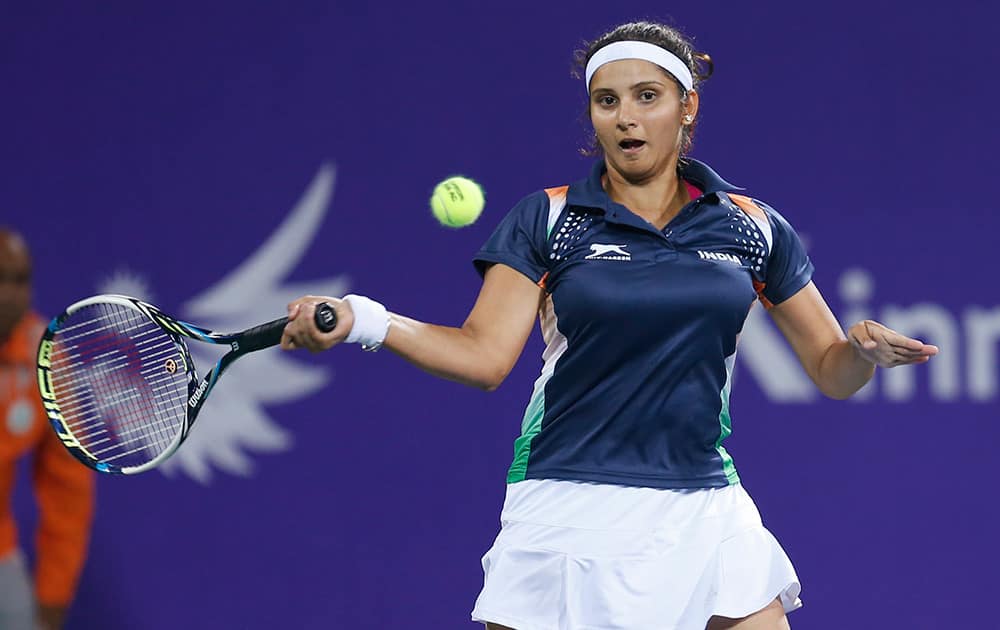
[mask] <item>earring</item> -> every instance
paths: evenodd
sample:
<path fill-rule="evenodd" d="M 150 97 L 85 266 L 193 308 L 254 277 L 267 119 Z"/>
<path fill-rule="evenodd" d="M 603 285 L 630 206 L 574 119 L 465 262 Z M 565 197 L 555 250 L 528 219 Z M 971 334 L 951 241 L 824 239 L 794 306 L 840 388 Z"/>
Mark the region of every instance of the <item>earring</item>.
<path fill-rule="evenodd" d="M 693 120 L 693 116 L 689 114 L 683 117 L 683 122 L 686 124 L 690 124 Z"/>

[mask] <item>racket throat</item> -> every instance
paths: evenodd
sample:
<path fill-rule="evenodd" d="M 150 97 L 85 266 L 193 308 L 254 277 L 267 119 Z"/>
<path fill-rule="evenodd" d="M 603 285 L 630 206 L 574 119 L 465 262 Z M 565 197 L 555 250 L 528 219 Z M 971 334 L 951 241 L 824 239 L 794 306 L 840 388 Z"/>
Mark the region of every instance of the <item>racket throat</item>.
<path fill-rule="evenodd" d="M 188 400 L 188 405 L 195 413 L 200 407 L 205 397 L 212 387 L 212 385 L 210 381 L 206 379 L 201 381 L 191 394 Z"/>

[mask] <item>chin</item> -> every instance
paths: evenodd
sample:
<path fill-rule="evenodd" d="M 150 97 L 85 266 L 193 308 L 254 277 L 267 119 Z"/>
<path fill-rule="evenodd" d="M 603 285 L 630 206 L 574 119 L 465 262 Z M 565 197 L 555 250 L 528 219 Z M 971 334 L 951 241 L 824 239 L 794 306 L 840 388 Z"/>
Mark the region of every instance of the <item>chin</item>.
<path fill-rule="evenodd" d="M 638 182 L 646 180 L 655 175 L 655 170 L 652 165 L 643 160 L 637 160 L 614 164 L 615 168 L 622 177 L 631 182 Z"/>
<path fill-rule="evenodd" d="M 657 158 L 647 155 L 642 155 L 632 159 L 624 159 L 615 161 L 614 165 L 617 171 L 624 177 L 630 180 L 634 180 L 643 181 L 655 177 L 670 169 L 671 160 L 667 159 Z"/>

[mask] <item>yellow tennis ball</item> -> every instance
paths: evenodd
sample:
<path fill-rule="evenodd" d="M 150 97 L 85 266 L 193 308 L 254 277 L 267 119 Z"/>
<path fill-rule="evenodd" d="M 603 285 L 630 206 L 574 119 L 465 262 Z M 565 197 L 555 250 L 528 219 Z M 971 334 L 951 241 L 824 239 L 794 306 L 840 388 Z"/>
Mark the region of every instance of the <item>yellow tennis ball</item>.
<path fill-rule="evenodd" d="M 454 176 L 444 180 L 436 186 L 430 199 L 430 203 L 433 214 L 442 225 L 455 228 L 467 226 L 476 221 L 483 210 L 485 201 L 482 188 L 473 180 L 459 176 Z"/>

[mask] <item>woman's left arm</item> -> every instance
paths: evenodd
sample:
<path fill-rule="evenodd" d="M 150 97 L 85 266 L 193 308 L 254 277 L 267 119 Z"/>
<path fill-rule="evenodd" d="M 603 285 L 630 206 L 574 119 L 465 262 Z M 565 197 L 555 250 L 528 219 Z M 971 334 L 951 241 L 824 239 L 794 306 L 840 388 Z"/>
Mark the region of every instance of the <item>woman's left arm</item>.
<path fill-rule="evenodd" d="M 836 399 L 847 399 L 866 384 L 873 375 L 875 366 L 888 367 L 923 363 L 939 352 L 938 348 L 907 337 L 873 320 L 864 320 L 853 325 L 846 335 L 815 285 L 810 282 L 793 296 L 770 309 L 771 317 L 794 350 L 807 373 L 823 394 Z"/>

